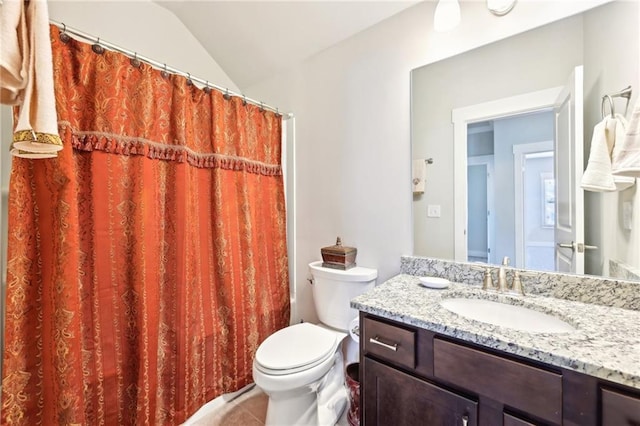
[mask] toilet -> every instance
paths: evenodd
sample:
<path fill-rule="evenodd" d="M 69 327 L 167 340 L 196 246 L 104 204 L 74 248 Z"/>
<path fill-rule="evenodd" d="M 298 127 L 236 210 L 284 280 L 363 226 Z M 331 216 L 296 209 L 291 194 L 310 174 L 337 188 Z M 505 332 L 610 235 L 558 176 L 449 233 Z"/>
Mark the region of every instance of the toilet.
<path fill-rule="evenodd" d="M 265 425 L 335 425 L 347 405 L 347 392 L 344 382 L 345 353 L 353 363 L 357 361 L 358 345 L 349 329 L 358 322 L 358 311 L 350 307 L 350 300 L 374 287 L 377 276 L 377 270 L 357 266 L 346 270 L 322 267 L 322 261 L 309 263 L 312 280 L 312 295 L 320 324 L 300 323 L 281 329 L 264 340 L 257 350 L 253 365 L 253 380 L 269 397 Z"/>

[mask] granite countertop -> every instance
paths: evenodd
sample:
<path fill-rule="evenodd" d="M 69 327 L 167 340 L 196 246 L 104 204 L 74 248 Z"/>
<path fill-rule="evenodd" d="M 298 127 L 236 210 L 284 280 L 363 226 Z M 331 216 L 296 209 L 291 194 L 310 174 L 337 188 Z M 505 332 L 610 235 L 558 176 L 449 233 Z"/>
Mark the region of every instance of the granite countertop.
<path fill-rule="evenodd" d="M 448 288 L 440 290 L 426 288 L 420 285 L 418 276 L 400 274 L 351 301 L 353 308 L 385 318 L 433 331 L 441 334 L 538 361 L 640 389 L 640 311 L 603 306 L 534 295 L 523 296 L 485 291 L 475 285 L 452 283 Z M 441 306 L 439 302 L 445 298 L 479 298 L 523 306 L 559 317 L 578 330 L 564 333 L 541 333 L 525 332 L 468 319 L 452 312 Z"/>

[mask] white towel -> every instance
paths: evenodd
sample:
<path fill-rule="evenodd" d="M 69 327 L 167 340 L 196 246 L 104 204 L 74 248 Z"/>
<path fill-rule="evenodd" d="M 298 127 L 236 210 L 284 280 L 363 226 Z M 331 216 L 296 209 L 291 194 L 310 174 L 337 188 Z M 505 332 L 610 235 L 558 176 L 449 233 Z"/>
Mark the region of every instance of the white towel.
<path fill-rule="evenodd" d="M 32 152 L 19 150 L 12 147 L 10 150 L 10 154 L 16 157 L 32 159 L 40 159 L 53 158 L 57 157 L 57 152 L 45 152 L 41 153 L 37 152 Z"/>
<path fill-rule="evenodd" d="M 28 152 L 38 154 L 35 158 L 49 158 L 51 155 L 40 155 L 58 152 L 62 149 L 62 142 L 58 134 L 54 91 L 53 70 L 48 9 L 46 0 L 31 0 L 26 7 L 16 5 L 23 4 L 23 0 L 7 0 L 0 9 L 2 27 L 2 69 L 3 73 L 2 88 L 2 102 L 18 104 L 18 118 L 14 131 L 12 153 Z M 10 76 L 5 85 L 4 76 L 5 68 Z M 24 75 L 23 62 L 27 58 L 26 76 Z M 26 30 L 26 39 L 20 38 Z M 26 77 L 26 81 L 20 80 Z"/>
<path fill-rule="evenodd" d="M 628 124 L 624 116 L 615 113 L 615 121 L 613 150 L 611 154 L 612 158 L 615 158 L 624 145 L 624 140 L 626 136 L 626 129 L 628 128 Z M 612 165 L 612 173 L 617 192 L 627 189 L 635 184 L 635 177 L 618 175 L 613 172 L 613 162 Z"/>
<path fill-rule="evenodd" d="M 24 2 L 20 0 L 8 0 L 0 5 L 0 103 L 10 105 L 19 104 L 22 100 L 20 96 L 26 86 L 29 60 L 28 47 L 28 40 L 24 9 Z"/>
<path fill-rule="evenodd" d="M 621 145 L 614 151 L 612 168 L 615 175 L 634 177 L 640 177 L 640 99 L 636 103 L 626 130 L 626 134 Z"/>
<path fill-rule="evenodd" d="M 413 160 L 412 169 L 412 185 L 414 194 L 420 194 L 424 193 L 426 184 L 426 163 L 425 159 L 419 159 Z"/>
<path fill-rule="evenodd" d="M 606 117 L 594 127 L 587 167 L 582 177 L 581 186 L 585 190 L 597 192 L 605 192 L 616 191 L 616 188 L 611 171 L 611 159 L 610 155 L 613 147 L 615 127 L 615 120 L 611 120 L 610 117 Z"/>

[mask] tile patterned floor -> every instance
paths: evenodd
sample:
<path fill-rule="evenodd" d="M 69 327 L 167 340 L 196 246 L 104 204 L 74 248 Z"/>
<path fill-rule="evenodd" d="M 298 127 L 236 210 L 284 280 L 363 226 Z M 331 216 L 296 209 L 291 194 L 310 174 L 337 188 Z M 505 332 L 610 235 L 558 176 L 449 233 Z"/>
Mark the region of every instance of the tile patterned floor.
<path fill-rule="evenodd" d="M 257 386 L 231 401 L 223 404 L 212 412 L 190 423 L 190 425 L 197 426 L 264 426 L 266 415 L 268 398 Z M 345 411 L 336 426 L 348 426 Z"/>
<path fill-rule="evenodd" d="M 202 426 L 263 426 L 265 421 L 268 397 L 259 388 L 255 387 L 254 388 L 235 399 L 222 405 L 212 413 L 204 417 L 197 420 L 193 425 Z"/>

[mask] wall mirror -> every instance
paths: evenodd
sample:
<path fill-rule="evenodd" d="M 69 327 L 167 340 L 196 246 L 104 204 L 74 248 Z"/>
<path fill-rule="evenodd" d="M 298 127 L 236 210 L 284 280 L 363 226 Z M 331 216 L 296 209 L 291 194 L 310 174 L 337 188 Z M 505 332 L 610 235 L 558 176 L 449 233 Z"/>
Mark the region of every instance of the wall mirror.
<path fill-rule="evenodd" d="M 593 128 L 602 118 L 601 97 L 629 86 L 634 89 L 629 105 L 634 106 L 639 90 L 639 6 L 636 2 L 614 1 L 590 10 L 413 70 L 411 74 L 411 133 L 413 162 L 431 159 L 425 168 L 425 192 L 413 192 L 414 255 L 498 264 L 507 255 L 513 266 L 537 270 L 555 270 L 635 279 L 640 266 L 640 229 L 640 220 L 629 219 L 640 204 L 635 185 L 623 191 L 608 193 L 574 191 L 580 201 L 566 201 L 571 189 L 561 182 L 575 170 L 586 164 Z M 565 214 L 574 214 L 566 222 L 580 227 L 582 233 L 576 241 L 593 248 L 559 247 L 553 224 L 563 223 Z M 578 250 L 582 255 L 580 268 L 575 270 L 557 259 L 563 257 L 574 263 Z M 615 98 L 616 111 L 624 111 L 627 99 Z M 572 85 L 578 92 L 561 101 Z M 563 134 L 579 141 L 558 142 Z M 625 45 L 608 43 L 606 39 L 625 40 Z M 577 122 L 569 120 L 574 113 L 580 116 Z"/>

